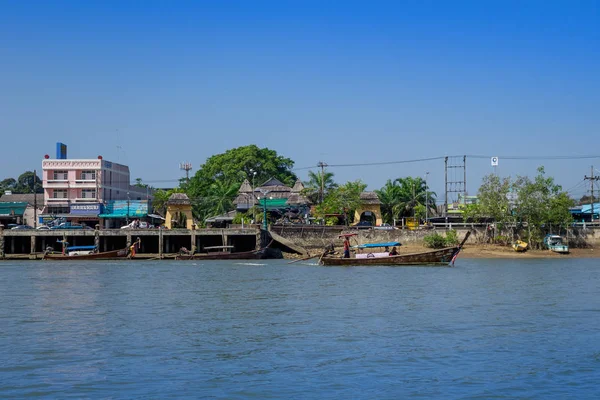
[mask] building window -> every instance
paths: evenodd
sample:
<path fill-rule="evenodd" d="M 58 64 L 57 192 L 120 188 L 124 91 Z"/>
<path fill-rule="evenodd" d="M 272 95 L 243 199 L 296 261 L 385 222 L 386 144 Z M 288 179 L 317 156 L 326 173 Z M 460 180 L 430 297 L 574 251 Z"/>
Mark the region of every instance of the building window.
<path fill-rule="evenodd" d="M 54 189 L 53 191 L 53 195 L 52 197 L 56 199 L 66 199 L 67 197 L 67 190 L 65 189 Z"/>
<path fill-rule="evenodd" d="M 96 197 L 96 190 L 94 189 L 82 189 L 82 198 L 87 199 L 95 199 Z"/>
<path fill-rule="evenodd" d="M 95 180 L 96 178 L 96 171 L 92 170 L 87 170 L 89 171 L 82 171 L 81 174 L 81 179 L 84 180 Z"/>
<path fill-rule="evenodd" d="M 51 215 L 62 214 L 67 214 L 70 212 L 69 207 L 49 207 L 47 213 Z"/>
<path fill-rule="evenodd" d="M 53 174 L 53 179 L 56 180 L 68 180 L 68 172 L 66 171 L 54 171 Z"/>

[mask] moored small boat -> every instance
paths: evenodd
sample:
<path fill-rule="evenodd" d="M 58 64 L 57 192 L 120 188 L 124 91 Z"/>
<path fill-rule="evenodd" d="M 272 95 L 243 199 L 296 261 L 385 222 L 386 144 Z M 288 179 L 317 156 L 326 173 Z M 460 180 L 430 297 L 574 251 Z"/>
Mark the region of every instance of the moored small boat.
<path fill-rule="evenodd" d="M 226 251 L 233 249 L 233 246 L 213 246 L 203 248 L 208 252 L 202 253 L 196 253 L 192 254 L 188 251 L 184 249 L 174 258 L 177 260 L 241 260 L 264 259 L 273 258 L 271 259 L 282 258 L 282 254 L 278 249 L 264 248 L 257 250 L 240 252 Z"/>
<path fill-rule="evenodd" d="M 528 243 L 521 240 L 517 240 L 516 242 L 512 244 L 513 249 L 518 252 L 523 252 L 527 250 L 528 248 Z"/>
<path fill-rule="evenodd" d="M 102 252 L 89 252 L 85 254 L 79 254 L 78 250 L 65 253 L 46 252 L 43 257 L 43 260 L 108 260 L 126 258 L 129 253 L 127 248 L 112 251 Z"/>
<path fill-rule="evenodd" d="M 557 253 L 564 254 L 569 254 L 569 247 L 564 241 L 562 237 L 558 235 L 549 234 L 545 236 L 543 243 L 546 247 L 550 250 Z"/>

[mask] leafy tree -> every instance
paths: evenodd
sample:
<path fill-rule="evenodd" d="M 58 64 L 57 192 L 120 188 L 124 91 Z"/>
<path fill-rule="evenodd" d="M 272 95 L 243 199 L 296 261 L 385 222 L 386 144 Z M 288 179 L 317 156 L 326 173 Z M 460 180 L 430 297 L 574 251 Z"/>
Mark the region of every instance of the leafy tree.
<path fill-rule="evenodd" d="M 294 164 L 291 159 L 280 156 L 273 150 L 266 148 L 261 149 L 254 145 L 249 145 L 228 150 L 224 153 L 212 156 L 203 164 L 189 182 L 181 181 L 180 187 L 184 190 L 193 201 L 193 207 L 194 215 L 201 221 L 205 218 L 229 211 L 233 208 L 233 201 L 237 195 L 237 191 L 245 178 L 257 186 L 271 178 L 275 178 L 288 185 L 293 185 L 297 178 L 295 174 L 290 171 Z"/>
<path fill-rule="evenodd" d="M 321 198 L 325 198 L 329 192 L 338 187 L 338 186 L 333 179 L 334 173 L 323 170 L 323 174 L 310 171 L 308 172 L 309 180 L 304 182 L 305 190 L 304 188 L 304 193 L 313 204 L 317 204 L 321 203 Z M 323 193 L 320 192 L 323 188 Z"/>
<path fill-rule="evenodd" d="M 478 218 L 480 218 L 481 214 L 480 208 L 478 204 L 468 204 L 462 209 L 463 213 L 463 221 L 466 222 L 473 222 L 477 221 Z"/>
<path fill-rule="evenodd" d="M 1 181 L 0 182 L 0 190 L 1 190 L 0 194 L 4 194 L 5 191 L 9 190 L 14 192 L 16 188 L 17 182 L 14 178 L 7 178 Z"/>
<path fill-rule="evenodd" d="M 315 214 L 317 217 L 324 218 L 326 214 L 343 214 L 347 225 L 350 222 L 348 216 L 353 216 L 355 211 L 361 204 L 360 194 L 363 192 L 367 185 L 358 179 L 357 181 L 349 182 L 334 189 L 329 192 L 323 203 L 316 207 Z"/>
<path fill-rule="evenodd" d="M 490 218 L 494 220 L 497 226 L 501 226 L 506 223 L 514 220 L 509 200 L 509 194 L 512 188 L 511 178 L 501 178 L 497 175 L 493 174 L 489 174 L 484 177 L 478 192 L 478 203 L 476 207 L 472 207 L 469 211 L 476 211 L 477 215 L 472 215 L 472 217 L 486 218 Z"/>
<path fill-rule="evenodd" d="M 543 167 L 539 167 L 537 176 L 532 180 L 527 177 L 518 177 L 514 185 L 517 189 L 518 195 L 517 201 L 515 209 L 517 216 L 522 220 L 527 222 L 527 239 L 531 247 L 541 247 L 545 232 L 558 233 L 572 222 L 572 217 L 568 208 L 573 206 L 574 202 L 566 193 L 562 191 L 562 187 L 554 182 L 554 178 L 545 176 L 545 171 Z"/>
<path fill-rule="evenodd" d="M 0 184 L 3 191 L 10 190 L 16 194 L 39 193 L 43 193 L 43 186 L 42 182 L 39 177 L 35 175 L 33 171 L 26 171 L 17 178 L 17 180 L 10 178 L 4 179 Z"/>
<path fill-rule="evenodd" d="M 143 183 L 142 178 L 137 178 L 136 177 L 134 186 L 144 188 L 148 188 L 151 187 L 147 184 Z"/>
<path fill-rule="evenodd" d="M 153 193 L 152 207 L 155 213 L 164 216 L 166 213 L 166 204 L 170 196 L 175 193 L 182 193 L 182 190 L 176 188 L 166 191 L 161 189 L 157 190 Z"/>
<path fill-rule="evenodd" d="M 278 155 L 276 151 L 265 148 L 261 149 L 254 145 L 249 145 L 228 150 L 224 153 L 212 156 L 204 163 L 190 180 L 188 191 L 193 195 L 198 196 L 207 194 L 210 187 L 217 180 L 228 180 L 232 183 L 237 183 L 239 187 L 245 178 L 252 182 L 254 176 L 254 182 L 258 185 L 273 177 L 288 185 L 292 186 L 296 180 L 296 176 L 291 170 L 294 164 L 293 160 Z"/>

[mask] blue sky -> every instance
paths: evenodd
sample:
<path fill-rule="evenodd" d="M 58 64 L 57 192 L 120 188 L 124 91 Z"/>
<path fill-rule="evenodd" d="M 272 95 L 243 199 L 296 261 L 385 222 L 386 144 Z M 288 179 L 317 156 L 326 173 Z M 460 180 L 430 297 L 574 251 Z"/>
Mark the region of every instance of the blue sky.
<path fill-rule="evenodd" d="M 129 164 L 133 175 L 160 187 L 173 185 L 182 174 L 178 163 L 189 160 L 196 168 L 210 156 L 238 146 L 252 144 L 273 149 L 296 162 L 298 168 L 315 166 L 320 160 L 332 165 L 408 160 L 466 154 L 486 156 L 467 159 L 468 190 L 474 195 L 484 175 L 493 171 L 487 156 L 501 156 L 497 172 L 502 175 L 533 175 L 540 164 L 576 197 L 586 193 L 582 181 L 593 163 L 600 170 L 600 156 L 595 159 L 543 159 L 552 155 L 579 156 L 600 155 L 598 136 L 600 124 L 600 3 L 596 1 L 490 1 L 300 2 L 274 1 L 172 2 L 166 1 L 40 2 L 0 2 L 0 130 L 2 137 L 0 179 L 39 167 L 44 154 L 53 155 L 56 141 L 68 144 L 70 158 L 103 158 Z M 331 168 L 339 182 L 362 178 L 372 190 L 381 187 L 388 178 L 429 175 L 430 186 L 442 199 L 444 187 L 444 162 L 438 160 L 414 163 Z M 521 156 L 533 159 L 511 160 L 502 156 Z M 297 174 L 305 180 L 308 170 L 300 168 Z"/>

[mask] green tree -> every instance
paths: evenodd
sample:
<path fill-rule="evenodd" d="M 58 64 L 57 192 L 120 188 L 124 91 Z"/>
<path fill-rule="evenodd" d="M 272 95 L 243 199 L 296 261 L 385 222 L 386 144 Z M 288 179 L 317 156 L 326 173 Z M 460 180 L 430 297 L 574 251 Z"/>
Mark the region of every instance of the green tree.
<path fill-rule="evenodd" d="M 144 183 L 143 182 L 142 178 L 137 178 L 136 177 L 134 186 L 144 188 L 149 188 L 149 185 Z"/>
<path fill-rule="evenodd" d="M 273 150 L 266 148 L 261 149 L 254 145 L 249 145 L 228 150 L 224 153 L 212 156 L 208 159 L 190 179 L 189 183 L 182 181 L 180 186 L 193 201 L 193 213 L 202 222 L 204 218 L 232 210 L 234 201 L 237 191 L 245 179 L 257 186 L 271 178 L 275 178 L 288 185 L 292 186 L 296 180 L 296 176 L 291 170 L 294 164 L 291 159 L 280 156 Z"/>
<path fill-rule="evenodd" d="M 7 178 L 1 181 L 0 182 L 0 195 L 4 194 L 5 191 L 13 191 L 14 193 L 17 183 L 17 181 L 13 178 Z"/>
<path fill-rule="evenodd" d="M 350 221 L 350 217 L 353 217 L 355 211 L 361 204 L 360 195 L 368 185 L 359 180 L 356 181 L 348 182 L 330 191 L 322 203 L 315 208 L 315 217 L 324 218 L 328 214 L 343 214 L 347 225 Z"/>
<path fill-rule="evenodd" d="M 478 203 L 475 209 L 478 214 L 474 217 L 485 218 L 491 218 L 495 222 L 497 227 L 501 229 L 504 224 L 515 221 L 509 201 L 509 194 L 513 186 L 510 178 L 501 178 L 497 175 L 493 174 L 489 174 L 484 177 L 478 192 Z"/>
<path fill-rule="evenodd" d="M 278 155 L 276 151 L 265 148 L 261 149 L 254 145 L 249 145 L 228 150 L 224 153 L 211 156 L 207 160 L 190 179 L 188 191 L 195 196 L 207 194 L 210 187 L 215 181 L 228 180 L 239 185 L 246 179 L 250 182 L 254 181 L 257 186 L 271 178 L 275 178 L 288 185 L 292 186 L 296 180 L 296 176 L 291 170 L 294 164 L 293 160 Z"/>
<path fill-rule="evenodd" d="M 233 209 L 233 201 L 237 194 L 239 187 L 239 183 L 223 180 L 216 180 L 210 187 L 210 195 L 203 197 L 200 201 L 200 206 L 197 210 L 199 220 L 203 221 L 206 218 L 223 214 Z"/>
<path fill-rule="evenodd" d="M 518 194 L 515 208 L 516 216 L 521 220 L 526 222 L 527 239 L 531 247 L 541 247 L 543 239 L 546 233 L 558 233 L 567 228 L 572 221 L 572 217 L 568 208 L 573 206 L 575 202 L 566 193 L 562 191 L 562 187 L 554 182 L 554 178 L 545 176 L 545 171 L 543 166 L 538 168 L 538 175 L 532 180 L 527 177 L 518 177 L 514 185 Z"/>
<path fill-rule="evenodd" d="M 16 183 L 14 189 L 14 193 L 19 193 L 23 194 L 30 193 L 43 193 L 43 186 L 42 182 L 38 176 L 32 171 L 26 171 L 17 178 Z"/>
<path fill-rule="evenodd" d="M 425 181 L 419 177 L 406 177 L 404 178 L 398 178 L 394 181 L 388 180 L 384 186 L 379 190 L 375 191 L 378 195 L 382 205 L 381 205 L 384 222 L 392 223 L 394 219 L 399 219 L 403 217 L 412 217 L 416 216 L 418 210 L 424 217 L 426 208 L 428 216 L 436 212 L 436 193 L 429 191 Z"/>
<path fill-rule="evenodd" d="M 310 171 L 308 173 L 309 180 L 304 182 L 305 190 L 304 188 L 304 193 L 313 204 L 319 204 L 322 196 L 323 200 L 327 196 L 329 192 L 338 187 L 333 178 L 335 174 L 324 169 L 323 174 Z M 323 193 L 320 192 L 323 188 Z"/>
<path fill-rule="evenodd" d="M 184 192 L 180 189 L 175 188 L 170 190 L 164 190 L 160 189 L 155 191 L 153 194 L 152 204 L 152 208 L 154 212 L 165 217 L 166 213 L 166 204 L 170 196 L 175 193 L 180 193 Z"/>

